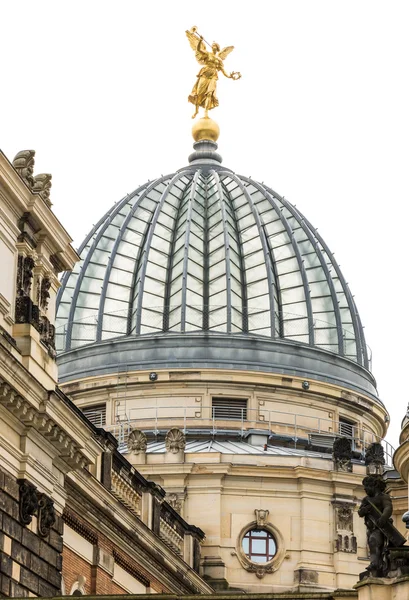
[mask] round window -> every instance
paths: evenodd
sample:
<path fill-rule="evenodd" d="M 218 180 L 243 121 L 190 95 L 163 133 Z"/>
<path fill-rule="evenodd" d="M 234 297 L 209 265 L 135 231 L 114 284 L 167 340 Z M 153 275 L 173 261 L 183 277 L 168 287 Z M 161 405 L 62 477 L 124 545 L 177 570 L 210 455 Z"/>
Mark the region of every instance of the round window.
<path fill-rule="evenodd" d="M 247 532 L 242 539 L 242 548 L 248 559 L 257 563 L 266 563 L 273 559 L 277 552 L 277 547 L 276 542 L 273 536 L 269 531 L 262 529 L 254 529 Z"/>

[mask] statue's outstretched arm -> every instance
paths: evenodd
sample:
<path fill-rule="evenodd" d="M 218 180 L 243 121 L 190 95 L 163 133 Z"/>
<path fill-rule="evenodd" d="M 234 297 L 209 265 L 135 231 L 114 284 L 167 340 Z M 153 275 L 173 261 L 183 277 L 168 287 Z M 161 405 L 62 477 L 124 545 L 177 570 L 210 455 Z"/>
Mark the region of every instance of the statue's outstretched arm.
<path fill-rule="evenodd" d="M 387 494 L 384 494 L 383 503 L 383 509 L 382 514 L 379 518 L 378 522 L 379 526 L 385 525 L 388 521 L 392 514 L 393 510 L 392 502 L 390 498 Z"/>

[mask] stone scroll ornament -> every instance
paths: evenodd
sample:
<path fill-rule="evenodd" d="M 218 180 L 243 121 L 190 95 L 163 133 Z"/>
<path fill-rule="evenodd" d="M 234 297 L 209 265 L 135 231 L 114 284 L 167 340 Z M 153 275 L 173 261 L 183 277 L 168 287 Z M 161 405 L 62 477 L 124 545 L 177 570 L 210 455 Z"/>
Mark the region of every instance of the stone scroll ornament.
<path fill-rule="evenodd" d="M 37 490 L 35 486 L 25 481 L 21 481 L 19 489 L 19 512 L 20 522 L 24 525 L 28 525 L 31 523 L 33 515 L 35 514 L 38 508 L 38 503 Z"/>
<path fill-rule="evenodd" d="M 38 498 L 38 532 L 41 537 L 46 537 L 49 533 L 51 528 L 54 524 L 56 520 L 54 505 L 54 503 L 49 497 L 44 494 L 39 494 Z"/>
<path fill-rule="evenodd" d="M 370 563 L 365 572 L 360 574 L 360 579 L 367 577 L 387 577 L 390 571 L 390 556 L 392 549 L 400 548 L 405 544 L 406 540 L 394 526 L 391 517 L 393 509 L 391 499 L 385 491 L 387 485 L 380 475 L 369 475 L 363 479 L 363 484 L 367 495 L 364 498 L 358 511 L 359 516 L 364 518 L 367 532 L 367 539 L 369 550 Z"/>
<path fill-rule="evenodd" d="M 139 430 L 132 430 L 128 438 L 128 448 L 131 453 L 137 455 L 146 453 L 147 447 L 147 439 L 146 434 Z"/>
<path fill-rule="evenodd" d="M 165 442 L 166 451 L 175 454 L 179 453 L 180 451 L 184 451 L 186 444 L 186 440 L 185 436 L 181 430 L 174 428 L 168 431 L 166 435 Z"/>

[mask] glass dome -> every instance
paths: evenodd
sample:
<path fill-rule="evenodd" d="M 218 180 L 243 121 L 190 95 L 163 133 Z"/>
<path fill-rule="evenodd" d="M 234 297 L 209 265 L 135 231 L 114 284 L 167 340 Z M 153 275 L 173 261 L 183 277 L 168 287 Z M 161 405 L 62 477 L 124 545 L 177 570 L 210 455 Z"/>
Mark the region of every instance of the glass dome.
<path fill-rule="evenodd" d="M 204 332 L 229 335 L 245 334 L 317 347 L 348 358 L 368 368 L 368 354 L 360 321 L 351 293 L 334 258 L 322 238 L 300 211 L 266 185 L 236 174 L 220 165 L 220 156 L 214 152 L 215 144 L 200 142 L 194 146 L 203 146 L 190 156 L 190 165 L 173 174 L 148 182 L 113 206 L 90 232 L 79 249 L 81 259 L 72 273 L 65 273 L 58 298 L 57 331 L 57 350 L 62 352 L 112 338 L 161 334 Z"/>

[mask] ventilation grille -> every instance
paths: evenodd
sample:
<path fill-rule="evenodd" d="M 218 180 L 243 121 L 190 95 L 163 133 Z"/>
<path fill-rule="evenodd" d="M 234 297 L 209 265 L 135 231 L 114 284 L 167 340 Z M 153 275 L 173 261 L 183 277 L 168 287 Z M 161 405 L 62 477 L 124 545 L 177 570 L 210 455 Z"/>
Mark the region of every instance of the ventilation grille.
<path fill-rule="evenodd" d="M 347 421 L 347 420 L 340 418 L 339 421 L 339 434 L 344 437 L 353 438 L 355 434 L 355 423 Z"/>
<path fill-rule="evenodd" d="M 247 420 L 247 399 L 240 399 L 228 398 L 222 397 L 224 398 L 212 398 L 212 416 L 214 419 L 233 420 Z"/>
<path fill-rule="evenodd" d="M 91 422 L 91 423 L 97 427 L 103 427 L 106 423 L 106 404 L 101 405 L 86 407 L 81 409 L 83 413 Z"/>

